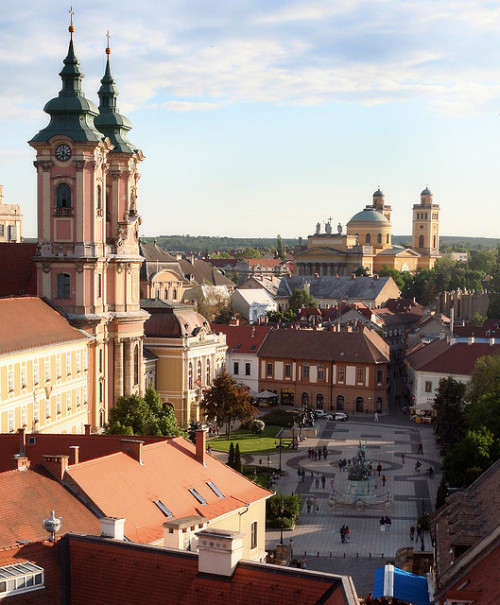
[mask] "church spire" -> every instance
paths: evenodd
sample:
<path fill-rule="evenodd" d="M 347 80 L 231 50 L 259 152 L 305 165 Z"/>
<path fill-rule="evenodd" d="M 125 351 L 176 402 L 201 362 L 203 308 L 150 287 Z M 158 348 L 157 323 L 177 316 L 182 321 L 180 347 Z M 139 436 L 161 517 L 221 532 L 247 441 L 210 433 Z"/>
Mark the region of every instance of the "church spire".
<path fill-rule="evenodd" d="M 49 125 L 37 134 L 31 141 L 47 141 L 55 135 L 66 135 L 75 141 L 102 141 L 102 135 L 94 128 L 94 117 L 98 115 L 98 110 L 94 103 L 86 98 L 81 89 L 81 82 L 84 76 L 80 69 L 78 60 L 74 51 L 73 36 L 75 29 L 73 23 L 73 11 L 71 7 L 70 12 L 70 25 L 68 29 L 70 36 L 70 41 L 67 55 L 64 61 L 64 65 L 59 75 L 62 81 L 62 88 L 57 97 L 52 99 L 45 105 L 44 110 L 51 118 Z"/>
<path fill-rule="evenodd" d="M 105 136 L 109 138 L 114 148 L 111 152 L 134 153 L 136 150 L 128 140 L 128 131 L 132 129 L 132 124 L 126 117 L 121 115 L 118 110 L 116 105 L 116 101 L 118 94 L 111 72 L 110 63 L 110 57 L 111 51 L 109 43 L 110 34 L 108 30 L 106 51 L 107 58 L 105 72 L 101 82 L 101 86 L 98 92 L 99 100 L 99 114 L 95 119 L 95 125 Z"/>

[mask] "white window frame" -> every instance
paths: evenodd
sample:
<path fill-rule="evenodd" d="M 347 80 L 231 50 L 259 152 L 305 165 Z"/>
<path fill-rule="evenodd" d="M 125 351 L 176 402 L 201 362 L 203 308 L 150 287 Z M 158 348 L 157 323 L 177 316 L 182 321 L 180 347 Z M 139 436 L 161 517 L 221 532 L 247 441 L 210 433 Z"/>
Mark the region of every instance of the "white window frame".
<path fill-rule="evenodd" d="M 56 397 L 56 415 L 60 415 L 62 412 L 62 401 L 61 394 L 58 394 Z"/>
<path fill-rule="evenodd" d="M 34 362 L 33 365 L 33 383 L 34 385 L 38 385 L 39 383 L 39 367 L 37 362 Z"/>
<path fill-rule="evenodd" d="M 70 371 L 72 370 L 71 363 L 71 354 L 69 353 L 67 353 L 66 358 L 66 376 L 71 376 L 72 372 Z"/>
<path fill-rule="evenodd" d="M 50 381 L 51 375 L 51 363 L 50 358 L 45 360 L 44 368 L 44 372 L 45 382 L 46 382 Z"/>

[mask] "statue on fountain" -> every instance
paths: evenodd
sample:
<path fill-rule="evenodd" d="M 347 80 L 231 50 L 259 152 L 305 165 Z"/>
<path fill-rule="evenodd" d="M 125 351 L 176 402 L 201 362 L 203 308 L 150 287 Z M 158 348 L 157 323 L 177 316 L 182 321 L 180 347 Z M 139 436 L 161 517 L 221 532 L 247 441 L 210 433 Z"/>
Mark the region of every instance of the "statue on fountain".
<path fill-rule="evenodd" d="M 352 481 L 366 481 L 371 477 L 372 471 L 372 467 L 371 462 L 366 461 L 366 445 L 362 445 L 360 440 L 358 447 L 358 451 L 351 461 L 352 463 L 349 469 L 348 479 Z"/>

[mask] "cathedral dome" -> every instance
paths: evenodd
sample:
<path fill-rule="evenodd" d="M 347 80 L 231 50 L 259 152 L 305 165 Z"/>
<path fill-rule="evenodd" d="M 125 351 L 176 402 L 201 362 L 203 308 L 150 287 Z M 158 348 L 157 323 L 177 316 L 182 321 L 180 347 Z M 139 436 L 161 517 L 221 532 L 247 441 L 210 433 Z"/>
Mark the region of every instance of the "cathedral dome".
<path fill-rule="evenodd" d="M 374 191 L 373 197 L 385 197 L 383 192 L 382 192 L 379 187 L 375 193 Z"/>
<path fill-rule="evenodd" d="M 372 208 L 366 208 L 359 212 L 352 217 L 349 222 L 350 225 L 354 223 L 364 223 L 368 222 L 373 223 L 380 223 L 385 225 L 389 224 L 389 222 L 384 215 L 377 211 Z"/>
<path fill-rule="evenodd" d="M 426 187 L 421 193 L 421 195 L 432 195 L 432 193 L 429 189 L 429 188 Z"/>

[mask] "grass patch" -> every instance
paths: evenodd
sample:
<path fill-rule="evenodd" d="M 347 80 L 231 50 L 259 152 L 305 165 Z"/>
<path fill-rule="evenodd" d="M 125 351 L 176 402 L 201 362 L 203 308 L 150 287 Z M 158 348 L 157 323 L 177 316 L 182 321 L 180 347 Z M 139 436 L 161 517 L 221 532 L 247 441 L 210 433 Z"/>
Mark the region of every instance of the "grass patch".
<path fill-rule="evenodd" d="M 231 437 L 227 438 L 225 435 L 210 439 L 209 443 L 213 449 L 225 451 L 229 451 L 230 443 L 233 442 L 235 446 L 238 442 L 241 454 L 252 453 L 270 453 L 279 451 L 275 444 L 280 444 L 276 436 L 282 427 L 276 426 L 266 426 L 263 433 L 259 434 L 252 434 L 249 430 L 239 429 L 231 432 Z M 290 450 L 291 438 L 284 438 L 282 441 L 283 450 Z"/>

